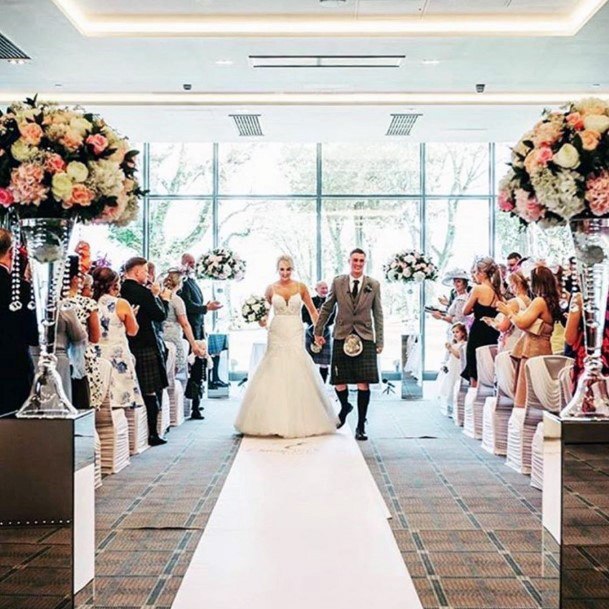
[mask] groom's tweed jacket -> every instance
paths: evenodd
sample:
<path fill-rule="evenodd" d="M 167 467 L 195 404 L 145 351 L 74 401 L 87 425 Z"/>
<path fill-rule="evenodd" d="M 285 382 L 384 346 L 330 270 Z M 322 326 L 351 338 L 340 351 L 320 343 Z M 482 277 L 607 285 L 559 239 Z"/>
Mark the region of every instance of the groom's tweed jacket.
<path fill-rule="evenodd" d="M 363 281 L 356 299 L 352 298 L 349 287 L 349 275 L 341 275 L 334 278 L 327 298 L 320 311 L 319 318 L 315 328 L 315 336 L 323 336 L 323 330 L 336 305 L 336 316 L 334 324 L 334 339 L 343 340 L 351 333 L 356 333 L 361 339 L 375 342 L 377 348 L 383 348 L 383 315 L 379 282 L 367 276 L 363 276 Z"/>

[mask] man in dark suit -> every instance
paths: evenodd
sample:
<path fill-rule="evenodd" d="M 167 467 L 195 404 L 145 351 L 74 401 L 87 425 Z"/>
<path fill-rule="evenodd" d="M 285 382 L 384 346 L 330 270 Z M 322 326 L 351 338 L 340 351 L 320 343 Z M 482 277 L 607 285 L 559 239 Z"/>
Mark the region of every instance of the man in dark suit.
<path fill-rule="evenodd" d="M 162 342 L 159 337 L 155 322 L 160 323 L 166 319 L 168 310 L 168 301 L 160 297 L 160 287 L 156 284 L 146 287 L 148 276 L 147 259 L 140 257 L 133 257 L 124 264 L 124 280 L 121 287 L 121 296 L 133 306 L 139 326 L 138 334 L 129 337 L 130 349 L 136 360 L 136 373 L 146 407 L 149 432 L 149 444 L 153 446 L 165 444 L 166 440 L 159 436 L 157 428 L 163 390 L 168 384 L 164 354 L 161 348 Z"/>
<path fill-rule="evenodd" d="M 185 276 L 181 290 L 177 293 L 184 301 L 188 320 L 192 328 L 195 340 L 205 340 L 204 317 L 207 312 L 220 309 L 222 305 L 217 301 L 209 301 L 204 304 L 203 295 L 194 275 L 195 265 L 195 258 L 190 254 L 184 253 L 181 261 Z M 194 363 L 191 367 L 185 394 L 192 402 L 191 418 L 200 420 L 204 418 L 201 412 L 201 402 L 203 394 L 203 385 L 205 378 L 204 360 L 197 356 Z"/>
<path fill-rule="evenodd" d="M 0 228 L 0 415 L 17 410 L 21 407 L 29 395 L 35 369 L 29 351 L 30 346 L 37 344 L 37 330 L 36 313 L 27 306 L 31 298 L 30 284 L 22 279 L 20 294 L 21 309 L 12 312 L 9 308 L 11 301 L 11 279 L 13 248 L 12 236 L 9 231 Z"/>

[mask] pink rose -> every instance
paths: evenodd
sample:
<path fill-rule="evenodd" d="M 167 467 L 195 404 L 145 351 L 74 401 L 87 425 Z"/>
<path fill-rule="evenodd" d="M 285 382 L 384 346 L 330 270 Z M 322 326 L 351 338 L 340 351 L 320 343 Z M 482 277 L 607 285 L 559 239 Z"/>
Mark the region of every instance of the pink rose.
<path fill-rule="evenodd" d="M 108 146 L 108 142 L 107 138 L 100 134 L 87 136 L 86 143 L 92 147 L 94 154 L 98 155 L 102 153 Z"/>
<path fill-rule="evenodd" d="M 19 125 L 19 130 L 24 141 L 28 144 L 32 146 L 37 146 L 39 145 L 43 135 L 44 134 L 42 128 L 36 123 L 28 122 Z"/>
<path fill-rule="evenodd" d="M 73 151 L 77 150 L 82 144 L 82 138 L 79 133 L 73 130 L 69 130 L 61 137 L 60 142 L 67 149 Z"/>
<path fill-rule="evenodd" d="M 549 121 L 551 122 L 542 122 L 537 125 L 534 130 L 533 140 L 536 146 L 550 146 L 556 142 L 560 137 L 562 133 L 561 125 L 555 122 Z"/>
<path fill-rule="evenodd" d="M 4 188 L 0 188 L 0 205 L 6 208 L 10 207 L 14 202 L 14 198 L 12 194 L 9 190 Z"/>
<path fill-rule="evenodd" d="M 501 211 L 505 212 L 509 212 L 514 209 L 514 205 L 513 201 L 509 198 L 509 194 L 505 192 L 500 192 L 498 198 L 498 206 Z"/>
<path fill-rule="evenodd" d="M 535 222 L 545 215 L 545 210 L 537 201 L 535 197 L 523 189 L 517 189 L 515 192 L 515 204 L 518 215 L 528 222 Z"/>
<path fill-rule="evenodd" d="M 577 131 L 582 131 L 584 128 L 584 123 L 583 118 L 579 112 L 574 112 L 567 115 L 566 120 L 571 127 Z"/>
<path fill-rule="evenodd" d="M 548 161 L 552 160 L 553 156 L 552 150 L 547 146 L 544 145 L 534 149 L 526 156 L 524 163 L 526 169 L 529 174 L 532 174 L 547 166 Z"/>
<path fill-rule="evenodd" d="M 50 173 L 53 174 L 59 173 L 64 171 L 66 167 L 66 163 L 59 154 L 52 153 L 47 156 L 45 163 L 45 170 Z"/>
<path fill-rule="evenodd" d="M 598 131 L 590 130 L 585 130 L 580 132 L 580 137 L 582 142 L 582 146 L 584 150 L 592 151 L 596 149 L 599 143 L 601 135 Z"/>
<path fill-rule="evenodd" d="M 88 188 L 82 184 L 75 184 L 73 187 L 71 196 L 67 203 L 71 205 L 89 206 L 94 197 L 94 193 Z"/>

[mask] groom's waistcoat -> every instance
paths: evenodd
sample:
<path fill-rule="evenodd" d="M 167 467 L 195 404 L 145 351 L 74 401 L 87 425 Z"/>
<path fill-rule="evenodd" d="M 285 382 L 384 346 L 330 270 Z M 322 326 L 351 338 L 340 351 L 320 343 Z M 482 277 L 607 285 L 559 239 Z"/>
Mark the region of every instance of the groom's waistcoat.
<path fill-rule="evenodd" d="M 374 341 L 378 347 L 383 347 L 383 316 L 379 282 L 365 275 L 356 299 L 351 295 L 348 275 L 339 275 L 333 280 L 329 295 L 321 309 L 319 318 L 315 328 L 315 335 L 321 335 L 329 317 L 336 308 L 336 316 L 334 324 L 334 338 L 341 340 L 345 339 L 349 334 L 356 333 L 364 340 Z"/>

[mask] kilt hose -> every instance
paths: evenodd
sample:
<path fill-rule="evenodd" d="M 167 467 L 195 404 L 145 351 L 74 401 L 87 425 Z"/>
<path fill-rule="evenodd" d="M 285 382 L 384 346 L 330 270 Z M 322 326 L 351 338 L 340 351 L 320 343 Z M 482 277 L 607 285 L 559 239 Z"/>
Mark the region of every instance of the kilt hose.
<path fill-rule="evenodd" d="M 331 378 L 330 383 L 333 385 L 345 385 L 361 383 L 375 384 L 379 382 L 379 377 L 377 359 L 376 344 L 372 341 L 362 340 L 363 350 L 361 354 L 355 357 L 351 357 L 345 354 L 343 348 L 344 340 L 334 339 L 332 352 L 331 371 Z"/>
<path fill-rule="evenodd" d="M 165 364 L 164 357 L 159 351 L 157 347 L 147 347 L 137 348 L 131 347 L 132 354 L 134 355 L 136 361 L 135 368 L 142 395 L 156 394 L 168 386 L 168 381 Z"/>

